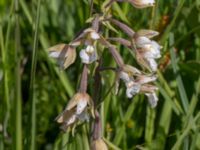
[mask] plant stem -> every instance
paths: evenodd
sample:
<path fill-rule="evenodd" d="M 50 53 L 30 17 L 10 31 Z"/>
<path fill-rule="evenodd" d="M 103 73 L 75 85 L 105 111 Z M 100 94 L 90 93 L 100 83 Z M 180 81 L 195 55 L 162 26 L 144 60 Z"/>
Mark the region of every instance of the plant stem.
<path fill-rule="evenodd" d="M 83 70 L 81 78 L 80 87 L 79 91 L 82 93 L 86 93 L 87 89 L 87 85 L 88 75 L 88 68 L 86 64 L 85 63 Z"/>
<path fill-rule="evenodd" d="M 37 12 L 35 28 L 34 39 L 32 55 L 31 72 L 30 90 L 31 109 L 31 135 L 30 146 L 30 150 L 35 150 L 36 133 L 36 105 L 35 90 L 34 86 L 35 80 L 36 67 L 37 59 L 37 55 L 38 39 L 38 30 L 40 14 L 40 8 L 41 0 L 38 0 L 37 7 Z"/>
<path fill-rule="evenodd" d="M 14 113 L 15 119 L 15 124 L 14 141 L 14 149 L 18 150 L 22 150 L 22 114 L 21 90 L 21 83 L 20 66 L 20 59 L 19 55 L 20 47 L 20 34 L 19 17 L 19 13 L 18 15 L 19 9 L 19 1 L 17 0 L 15 0 L 15 23 L 16 21 L 15 28 L 15 62 L 16 66 L 15 67 L 15 98 L 14 103 L 15 109 Z"/>

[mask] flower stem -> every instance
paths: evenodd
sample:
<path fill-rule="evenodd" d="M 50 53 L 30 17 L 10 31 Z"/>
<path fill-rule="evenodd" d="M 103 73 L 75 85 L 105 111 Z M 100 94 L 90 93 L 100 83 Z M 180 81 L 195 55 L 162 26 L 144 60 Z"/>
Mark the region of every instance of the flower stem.
<path fill-rule="evenodd" d="M 100 116 L 97 110 L 95 112 L 95 117 L 94 126 L 93 130 L 92 137 L 93 140 L 97 140 L 97 139 L 101 138 L 101 129 L 102 131 L 101 126 L 101 121 Z"/>
<path fill-rule="evenodd" d="M 83 70 L 81 78 L 81 80 L 79 92 L 84 93 L 86 93 L 87 89 L 87 85 L 88 75 L 88 67 L 85 63 Z"/>

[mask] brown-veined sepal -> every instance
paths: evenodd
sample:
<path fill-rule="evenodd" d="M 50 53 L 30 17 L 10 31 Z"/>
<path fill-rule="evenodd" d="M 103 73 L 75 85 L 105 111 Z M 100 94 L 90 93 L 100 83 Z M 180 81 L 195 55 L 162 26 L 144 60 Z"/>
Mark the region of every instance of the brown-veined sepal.
<path fill-rule="evenodd" d="M 58 44 L 49 48 L 48 47 L 49 56 L 55 59 L 60 68 L 64 69 L 68 68 L 71 64 L 73 64 L 76 58 L 76 50 L 74 46 L 62 43 L 63 44 Z"/>

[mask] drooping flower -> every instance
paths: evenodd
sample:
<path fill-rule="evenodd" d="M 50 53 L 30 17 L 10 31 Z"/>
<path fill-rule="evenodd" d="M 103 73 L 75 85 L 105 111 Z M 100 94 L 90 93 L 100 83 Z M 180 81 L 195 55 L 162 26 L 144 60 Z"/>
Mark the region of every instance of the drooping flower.
<path fill-rule="evenodd" d="M 139 47 L 140 53 L 142 53 L 145 58 L 155 58 L 153 59 L 159 58 L 161 57 L 160 50 L 162 48 L 158 43 L 154 41 L 149 39 L 150 38 L 144 37 L 140 37 L 136 38 L 136 45 L 138 49 Z"/>
<path fill-rule="evenodd" d="M 56 59 L 58 64 L 60 67 L 60 68 L 64 69 L 68 68 L 71 64 L 73 64 L 76 58 L 76 51 L 74 46 L 65 44 L 59 44 L 54 46 L 53 46 L 48 49 L 49 55 L 51 57 Z"/>
<path fill-rule="evenodd" d="M 149 84 L 149 83 L 153 82 L 158 78 L 154 75 L 146 75 L 142 74 L 139 70 L 134 67 L 127 65 L 125 65 L 123 69 L 120 71 L 119 71 L 118 75 L 119 79 L 120 79 L 125 83 L 126 89 L 126 95 L 128 98 L 132 98 L 135 95 L 139 93 L 144 93 L 148 98 L 149 104 L 150 102 L 151 107 L 155 107 L 157 104 L 158 99 L 155 93 L 155 92 L 157 89 L 157 87 L 153 85 Z"/>
<path fill-rule="evenodd" d="M 73 96 L 73 97 L 69 102 L 67 106 L 63 112 L 56 118 L 57 122 L 62 124 L 62 129 L 65 130 L 69 127 L 73 126 L 75 124 L 79 121 L 89 121 L 89 115 L 88 113 L 90 109 L 91 115 L 95 116 L 93 114 L 93 103 L 90 96 L 86 93 L 78 93 Z"/>
<path fill-rule="evenodd" d="M 96 49 L 96 42 L 100 39 L 100 35 L 94 30 L 91 28 L 87 28 L 89 29 L 85 29 L 82 34 L 81 34 L 72 42 L 77 43 L 80 41 L 83 45 L 85 45 L 86 48 L 82 49 L 79 54 L 79 55 L 81 59 L 82 63 L 89 64 L 90 64 L 97 60 L 98 57 Z"/>
<path fill-rule="evenodd" d="M 140 89 L 140 87 L 141 85 L 135 82 L 135 78 L 134 80 L 135 76 L 137 76 L 141 74 L 141 73 L 138 69 L 129 65 L 124 65 L 123 70 L 119 72 L 119 78 L 123 80 L 126 86 L 126 94 L 128 98 L 134 97 L 132 96 L 138 93 L 139 93 Z"/>
<path fill-rule="evenodd" d="M 148 38 L 151 38 L 157 35 L 157 32 L 153 32 L 152 30 L 147 30 L 145 31 L 136 33 L 135 40 L 135 44 L 137 49 L 136 50 L 136 58 L 138 62 L 138 63 L 154 72 L 157 70 L 157 64 L 155 60 L 161 57 L 160 51 L 162 47 L 156 42 Z"/>

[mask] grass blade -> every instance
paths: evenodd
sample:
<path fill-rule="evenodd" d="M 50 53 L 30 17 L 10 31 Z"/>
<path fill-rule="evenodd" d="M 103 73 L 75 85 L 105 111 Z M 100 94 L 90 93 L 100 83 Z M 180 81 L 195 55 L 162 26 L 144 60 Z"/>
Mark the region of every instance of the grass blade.
<path fill-rule="evenodd" d="M 16 64 L 15 71 L 15 94 L 14 107 L 15 105 L 14 112 L 14 116 L 15 116 L 14 120 L 15 124 L 14 141 L 14 148 L 17 150 L 22 150 L 22 107 L 21 90 L 21 83 L 20 66 L 20 59 L 19 55 L 20 47 L 20 32 L 19 15 L 18 13 L 19 9 L 19 1 L 17 0 L 15 0 L 15 23 L 16 21 L 15 28 L 15 59 L 14 59 Z"/>
<path fill-rule="evenodd" d="M 37 7 L 37 13 L 35 27 L 34 41 L 33 46 L 32 56 L 31 71 L 31 75 L 30 88 L 30 92 L 31 108 L 31 135 L 30 146 L 30 150 L 35 150 L 36 134 L 36 104 L 35 91 L 34 87 L 35 79 L 36 65 L 37 59 L 37 55 L 38 39 L 38 30 L 39 22 L 40 12 L 40 8 L 41 0 L 38 0 Z"/>
<path fill-rule="evenodd" d="M 179 92 L 181 99 L 182 104 L 185 112 L 187 112 L 189 104 L 188 98 L 186 94 L 186 93 L 183 83 L 181 75 L 180 75 L 178 66 L 176 62 L 176 60 L 175 51 L 173 47 L 171 48 L 170 49 L 171 61 L 174 73 L 176 75 L 176 79 Z M 174 43 L 174 36 L 171 32 L 169 36 L 170 38 L 169 37 L 170 42 L 170 48 Z"/>

